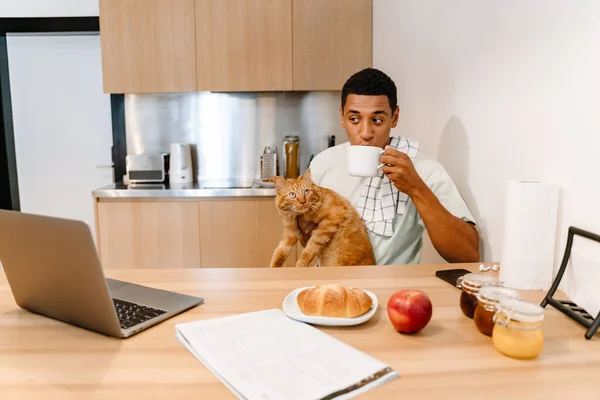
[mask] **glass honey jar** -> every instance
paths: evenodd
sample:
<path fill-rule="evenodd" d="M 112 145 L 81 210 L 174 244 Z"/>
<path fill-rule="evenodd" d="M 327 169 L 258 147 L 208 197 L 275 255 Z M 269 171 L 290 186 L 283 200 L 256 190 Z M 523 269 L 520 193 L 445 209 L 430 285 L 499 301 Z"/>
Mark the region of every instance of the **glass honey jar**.
<path fill-rule="evenodd" d="M 300 152 L 300 142 L 298 136 L 285 136 L 283 144 L 283 159 L 285 171 L 284 175 L 286 179 L 294 179 L 299 177 L 300 157 L 299 150 Z"/>
<path fill-rule="evenodd" d="M 497 286 L 487 286 L 480 289 L 477 295 L 477 306 L 476 306 L 473 319 L 476 327 L 481 333 L 491 337 L 493 332 L 494 324 L 493 318 L 496 311 L 496 304 L 503 298 L 519 299 L 518 291 L 510 288 Z"/>
<path fill-rule="evenodd" d="M 503 298 L 496 305 L 496 312 L 494 316 L 494 326 L 492 336 L 492 340 L 496 349 L 507 356 L 520 359 L 529 359 L 534 358 L 542 351 L 544 344 L 543 322 L 544 318 L 544 309 L 538 305 L 516 299 Z"/>
<path fill-rule="evenodd" d="M 477 304 L 477 295 L 480 289 L 484 286 L 498 285 L 498 278 L 489 275 L 474 273 L 469 273 L 458 278 L 457 283 L 458 288 L 463 289 L 460 298 L 460 307 L 463 314 L 469 318 L 473 318 Z"/>

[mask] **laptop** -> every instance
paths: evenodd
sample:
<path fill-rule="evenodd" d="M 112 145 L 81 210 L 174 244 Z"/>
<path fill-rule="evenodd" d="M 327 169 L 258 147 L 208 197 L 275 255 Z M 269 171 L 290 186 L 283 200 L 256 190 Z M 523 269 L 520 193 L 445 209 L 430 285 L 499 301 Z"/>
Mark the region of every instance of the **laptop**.
<path fill-rule="evenodd" d="M 0 261 L 16 302 L 23 309 L 76 326 L 116 338 L 127 338 L 188 309 L 203 303 L 203 298 L 153 288 L 113 279 L 105 279 L 103 271 L 89 227 L 85 222 L 5 210 L 0 210 Z"/>

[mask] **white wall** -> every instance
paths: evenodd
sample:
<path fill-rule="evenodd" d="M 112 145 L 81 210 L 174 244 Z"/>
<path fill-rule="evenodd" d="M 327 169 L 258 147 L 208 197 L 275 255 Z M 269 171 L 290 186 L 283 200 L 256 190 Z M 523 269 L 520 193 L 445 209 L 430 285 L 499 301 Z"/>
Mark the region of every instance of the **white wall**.
<path fill-rule="evenodd" d="M 419 139 L 424 151 L 438 158 L 448 170 L 477 218 L 482 235 L 485 260 L 498 261 L 501 253 L 504 188 L 505 179 L 544 179 L 557 182 L 562 186 L 556 264 L 560 263 L 568 227 L 572 225 L 600 233 L 600 180 L 598 164 L 600 157 L 600 48 L 600 2 L 594 0 L 578 1 L 542 0 L 520 1 L 464 0 L 448 2 L 429 0 L 374 0 L 374 66 L 388 72 L 398 84 L 401 118 L 396 132 Z M 423 261 L 436 259 L 429 247 Z"/>
<path fill-rule="evenodd" d="M 99 16 L 99 0 L 0 0 L 0 17 L 50 17 L 73 16 Z"/>
<path fill-rule="evenodd" d="M 98 35 L 69 36 L 11 36 L 7 38 L 8 53 L 20 203 L 22 211 L 86 221 L 94 234 L 94 211 L 91 190 L 113 183 L 111 154 L 112 138 L 110 96 L 102 92 L 100 39 Z"/>

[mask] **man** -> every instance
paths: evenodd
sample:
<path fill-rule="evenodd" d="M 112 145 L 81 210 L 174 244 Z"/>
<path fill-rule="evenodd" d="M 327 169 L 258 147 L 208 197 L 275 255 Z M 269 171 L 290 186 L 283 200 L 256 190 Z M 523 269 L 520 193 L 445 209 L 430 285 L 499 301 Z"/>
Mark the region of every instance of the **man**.
<path fill-rule="evenodd" d="M 374 68 L 367 68 L 351 76 L 343 87 L 340 111 L 341 126 L 345 129 L 349 142 L 332 147 L 318 154 L 311 163 L 310 167 L 313 180 L 316 184 L 336 191 L 351 201 L 365 222 L 374 250 L 378 265 L 419 263 L 422 251 L 422 235 L 426 229 L 436 250 L 447 262 L 479 262 L 479 238 L 474 219 L 451 179 L 441 164 L 418 151 L 418 143 L 402 137 L 390 137 L 391 129 L 397 125 L 399 116 L 395 83 L 384 73 Z M 369 178 L 350 176 L 347 169 L 347 149 L 348 145 L 368 145 L 385 149 L 380 159 L 383 166 L 379 177 Z M 315 226 L 299 218 L 298 223 L 304 234 L 302 242 L 306 243 Z"/>

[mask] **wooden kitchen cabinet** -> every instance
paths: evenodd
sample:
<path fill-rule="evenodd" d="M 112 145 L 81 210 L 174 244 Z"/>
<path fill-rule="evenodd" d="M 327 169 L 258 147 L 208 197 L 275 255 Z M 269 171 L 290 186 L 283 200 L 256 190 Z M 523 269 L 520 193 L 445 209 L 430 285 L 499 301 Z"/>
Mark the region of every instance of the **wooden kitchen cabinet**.
<path fill-rule="evenodd" d="M 272 254 L 281 239 L 283 226 L 281 218 L 276 209 L 273 198 L 257 198 L 235 199 L 206 200 L 199 203 L 200 236 L 201 248 L 201 263 L 203 267 L 269 267 Z M 296 260 L 296 249 L 293 249 L 284 266 L 294 268 Z"/>
<path fill-rule="evenodd" d="M 103 78 L 104 92 L 109 93 L 143 93 L 196 91 L 195 9 L 194 0 L 100 0 L 100 26 Z"/>
<path fill-rule="evenodd" d="M 138 199 L 96 200 L 97 245 L 104 268 L 209 268 L 232 267 L 268 268 L 273 252 L 281 238 L 283 226 L 272 197 L 262 198 L 249 197 L 245 198 L 230 198 L 154 200 Z M 295 267 L 296 249 L 293 249 L 284 267 Z"/>
<path fill-rule="evenodd" d="M 180 201 L 142 201 L 129 200 L 125 201 L 97 201 L 97 232 L 99 252 L 104 268 L 200 268 L 200 235 L 197 203 Z"/>
<path fill-rule="evenodd" d="M 195 6 L 196 18 L 196 57 L 197 91 L 247 91 L 292 90 L 292 0 L 196 0 Z"/>
<path fill-rule="evenodd" d="M 341 90 L 344 82 L 353 73 L 372 64 L 372 0 L 100 0 L 100 26 L 104 91 L 108 93 L 146 93 L 208 91 L 277 91 L 296 90 L 300 91 Z"/>
<path fill-rule="evenodd" d="M 372 66 L 372 0 L 293 0 L 293 90 L 332 90 L 339 91 L 347 79 L 354 73 L 364 68 Z"/>

